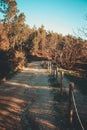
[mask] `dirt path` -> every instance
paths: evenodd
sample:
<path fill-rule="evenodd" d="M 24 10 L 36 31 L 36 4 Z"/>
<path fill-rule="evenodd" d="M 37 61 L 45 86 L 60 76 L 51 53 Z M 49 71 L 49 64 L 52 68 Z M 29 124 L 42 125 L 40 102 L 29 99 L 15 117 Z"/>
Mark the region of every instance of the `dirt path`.
<path fill-rule="evenodd" d="M 42 68 L 41 69 L 40 62 L 34 62 L 28 64 L 27 68 L 24 68 L 23 71 L 22 71 L 16 75 L 10 80 L 5 82 L 0 85 L 0 130 L 63 130 L 62 125 L 63 123 L 63 126 L 67 124 L 64 124 L 66 119 L 65 119 L 68 108 L 68 102 L 66 98 L 66 95 L 63 99 L 61 98 L 60 97 L 58 85 L 54 87 L 55 86 L 49 83 L 51 83 L 55 82 L 55 79 L 51 79 L 53 78 L 49 76 L 47 70 Z"/>
<path fill-rule="evenodd" d="M 52 100 L 53 96 L 52 98 L 50 91 L 52 90 L 52 88 L 48 88 L 49 85 L 48 80 L 48 75 L 47 70 L 43 69 L 40 67 L 40 63 L 36 62 L 34 63 L 30 63 L 27 68 L 24 68 L 24 70 L 13 77 L 12 79 L 1 84 L 0 89 L 0 130 L 31 130 L 31 127 L 36 130 L 37 126 L 38 125 L 34 123 L 37 122 L 38 122 L 42 125 L 39 125 L 41 128 L 43 123 L 45 128 L 47 126 L 50 130 L 51 126 L 53 130 L 54 129 L 57 127 L 50 121 L 54 120 L 53 114 L 56 114 L 52 112 L 52 104 L 53 104 Z M 32 123 L 33 121 L 34 125 Z M 31 115 L 31 119 L 30 117 Z M 50 109 L 51 108 L 51 111 Z M 51 120 L 48 120 L 49 119 Z"/>

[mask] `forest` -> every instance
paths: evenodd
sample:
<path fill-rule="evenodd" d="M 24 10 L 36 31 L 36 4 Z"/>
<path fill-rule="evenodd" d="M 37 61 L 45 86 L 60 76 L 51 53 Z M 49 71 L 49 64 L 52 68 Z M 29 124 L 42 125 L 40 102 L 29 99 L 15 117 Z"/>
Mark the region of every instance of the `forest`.
<path fill-rule="evenodd" d="M 44 25 L 38 28 L 35 26 L 32 28 L 31 28 L 25 23 L 26 17 L 24 13 L 23 12 L 21 13 L 17 8 L 17 4 L 16 0 L 0 0 L 0 13 L 2 14 L 2 18 L 0 18 L 0 79 L 2 79 L 8 75 L 10 73 L 12 73 L 22 69 L 24 65 L 25 67 L 27 63 L 27 62 L 31 61 L 33 56 L 35 56 L 49 60 L 56 61 L 57 64 L 61 67 L 65 69 L 79 71 L 80 74 L 81 72 L 81 75 L 87 77 L 87 40 L 85 40 L 79 37 L 77 37 L 70 35 L 63 36 L 62 34 L 59 34 L 52 31 L 46 31 Z"/>

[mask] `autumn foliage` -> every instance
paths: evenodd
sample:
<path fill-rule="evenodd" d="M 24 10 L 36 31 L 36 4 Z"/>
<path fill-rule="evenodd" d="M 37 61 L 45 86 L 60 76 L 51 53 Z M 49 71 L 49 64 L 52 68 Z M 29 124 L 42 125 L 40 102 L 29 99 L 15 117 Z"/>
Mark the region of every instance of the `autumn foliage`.
<path fill-rule="evenodd" d="M 49 60 L 54 60 L 61 66 L 67 69 L 72 69 L 76 65 L 77 61 L 83 62 L 83 59 L 85 59 L 84 63 L 85 61 L 87 64 L 87 41 L 84 40 L 80 38 L 75 37 L 70 35 L 64 36 L 61 34 L 56 33 L 48 31 L 46 31 L 43 25 L 41 27 L 37 28 L 35 26 L 32 28 L 31 28 L 26 24 L 25 23 L 25 17 L 24 13 L 20 13 L 17 8 L 17 4 L 16 0 L 0 0 L 0 14 L 1 12 L 3 16 L 1 20 L 0 18 L 0 76 L 1 78 L 5 76 L 11 71 L 22 69 L 22 67 L 27 63 L 25 62 L 29 60 L 29 56 L 32 55 L 40 57 L 43 57 Z"/>

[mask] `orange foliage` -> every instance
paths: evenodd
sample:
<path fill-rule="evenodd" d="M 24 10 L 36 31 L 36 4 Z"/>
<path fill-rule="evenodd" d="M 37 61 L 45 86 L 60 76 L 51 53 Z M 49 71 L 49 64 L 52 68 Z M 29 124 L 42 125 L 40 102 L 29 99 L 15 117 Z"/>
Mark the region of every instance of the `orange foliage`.
<path fill-rule="evenodd" d="M 0 23 L 0 50 L 8 50 L 9 48 L 9 41 L 5 30 L 4 29 L 3 24 Z"/>

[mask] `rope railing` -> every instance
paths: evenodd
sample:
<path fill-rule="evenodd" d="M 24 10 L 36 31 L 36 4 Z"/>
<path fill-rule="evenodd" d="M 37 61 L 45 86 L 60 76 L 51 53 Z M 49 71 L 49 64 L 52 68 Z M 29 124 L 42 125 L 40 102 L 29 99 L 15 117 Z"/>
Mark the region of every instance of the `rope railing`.
<path fill-rule="evenodd" d="M 85 130 L 83 126 L 82 122 L 78 113 L 78 111 L 75 99 L 73 91 L 72 92 L 72 97 L 75 110 L 77 117 L 79 121 L 80 125 L 82 129 L 83 130 Z"/>

